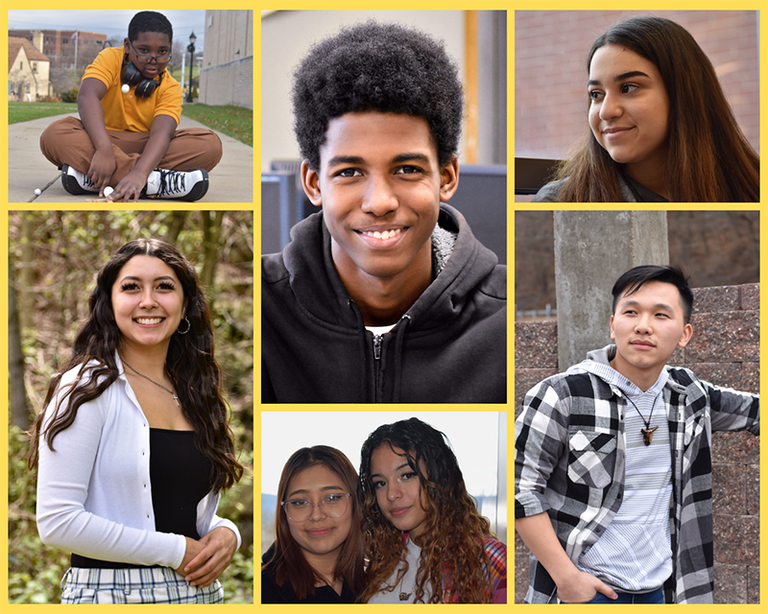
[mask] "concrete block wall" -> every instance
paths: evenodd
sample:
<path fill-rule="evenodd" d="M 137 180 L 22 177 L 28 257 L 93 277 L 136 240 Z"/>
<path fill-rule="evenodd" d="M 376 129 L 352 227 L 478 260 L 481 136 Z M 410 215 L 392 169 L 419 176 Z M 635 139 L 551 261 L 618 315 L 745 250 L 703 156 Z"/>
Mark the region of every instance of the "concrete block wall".
<path fill-rule="evenodd" d="M 713 496 L 714 520 L 715 604 L 759 603 L 759 438 L 745 433 L 714 433 L 713 438 Z M 759 393 L 759 284 L 740 285 L 694 289 L 694 311 L 691 321 L 694 331 L 691 343 L 683 350 L 677 349 L 669 364 L 684 366 L 692 370 L 702 379 L 718 385 Z M 516 415 L 526 392 L 540 380 L 557 373 L 557 321 L 519 322 L 515 327 L 515 393 Z M 528 580 L 528 551 L 515 534 L 515 603 L 521 603 L 526 592 Z"/>
<path fill-rule="evenodd" d="M 211 105 L 225 105 L 230 104 L 253 109 L 253 56 L 200 70 L 199 102 Z"/>

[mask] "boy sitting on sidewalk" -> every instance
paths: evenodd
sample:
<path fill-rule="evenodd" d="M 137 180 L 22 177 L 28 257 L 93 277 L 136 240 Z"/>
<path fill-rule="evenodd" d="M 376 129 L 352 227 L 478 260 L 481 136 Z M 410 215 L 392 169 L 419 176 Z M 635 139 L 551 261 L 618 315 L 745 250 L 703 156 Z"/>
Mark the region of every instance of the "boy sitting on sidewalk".
<path fill-rule="evenodd" d="M 62 170 L 62 183 L 67 192 L 74 194 L 98 193 L 102 197 L 106 186 L 115 186 L 108 200 L 136 201 L 139 197 L 179 199 L 193 202 L 204 196 L 208 188 L 208 172 L 221 160 L 222 150 L 220 139 L 210 130 L 198 128 L 176 130 L 181 115 L 183 94 L 179 84 L 166 69 L 172 51 L 172 26 L 166 17 L 156 12 L 144 11 L 136 14 L 131 21 L 123 48 L 105 48 L 85 71 L 78 95 L 78 109 L 80 120 L 70 117 L 52 123 L 41 135 L 40 146 L 45 157 Z"/>

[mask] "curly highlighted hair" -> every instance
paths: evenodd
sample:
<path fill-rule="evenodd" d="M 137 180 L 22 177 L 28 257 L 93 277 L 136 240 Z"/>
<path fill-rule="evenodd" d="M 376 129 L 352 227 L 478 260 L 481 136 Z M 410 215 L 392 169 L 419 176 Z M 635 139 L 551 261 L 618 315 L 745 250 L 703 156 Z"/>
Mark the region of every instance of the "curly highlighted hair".
<path fill-rule="evenodd" d="M 368 585 L 360 600 L 365 603 L 378 592 L 391 592 L 399 583 L 407 569 L 405 544 L 401 532 L 390 523 L 380 511 L 371 477 L 371 458 L 374 451 L 385 444 L 399 455 L 403 455 L 411 469 L 418 475 L 426 517 L 424 529 L 419 538 L 421 550 L 413 602 L 444 603 L 491 603 L 492 587 L 489 571 L 490 564 L 484 548 L 484 536 L 492 536 L 489 520 L 479 514 L 475 502 L 467 492 L 458 462 L 443 433 L 414 417 L 379 427 L 364 442 L 361 452 L 360 478 L 364 513 L 363 527 L 369 559 Z M 392 584 L 386 584 L 402 559 L 404 565 Z M 448 586 L 442 586 L 445 571 L 454 581 Z"/>
<path fill-rule="evenodd" d="M 342 29 L 338 34 L 315 45 L 295 70 L 292 96 L 295 119 L 294 128 L 302 156 L 312 170 L 318 171 L 320 167 L 320 148 L 324 142 L 330 120 L 351 112 L 369 111 L 404 114 L 421 117 L 427 121 L 431 135 L 437 147 L 438 160 L 441 167 L 447 165 L 458 150 L 463 114 L 463 92 L 457 69 L 441 43 L 419 31 L 396 24 L 384 24 L 371 21 Z"/>

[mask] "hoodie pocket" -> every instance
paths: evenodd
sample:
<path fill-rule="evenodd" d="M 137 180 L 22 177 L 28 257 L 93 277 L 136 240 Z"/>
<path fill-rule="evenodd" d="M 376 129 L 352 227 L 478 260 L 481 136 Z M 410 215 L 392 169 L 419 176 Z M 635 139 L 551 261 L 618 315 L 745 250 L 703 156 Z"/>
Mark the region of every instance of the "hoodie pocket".
<path fill-rule="evenodd" d="M 617 450 L 617 436 L 600 432 L 577 430 L 570 435 L 569 446 L 568 478 L 574 483 L 596 488 L 605 488 L 612 482 Z"/>

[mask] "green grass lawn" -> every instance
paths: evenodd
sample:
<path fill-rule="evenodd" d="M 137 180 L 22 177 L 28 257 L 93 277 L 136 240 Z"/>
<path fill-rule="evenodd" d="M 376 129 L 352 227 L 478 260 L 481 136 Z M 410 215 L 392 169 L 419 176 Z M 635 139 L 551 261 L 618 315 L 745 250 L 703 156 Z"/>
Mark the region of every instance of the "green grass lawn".
<path fill-rule="evenodd" d="M 197 103 L 184 103 L 182 114 L 211 128 L 234 138 L 252 147 L 253 143 L 253 112 L 249 109 L 232 105 L 214 106 Z M 44 117 L 77 112 L 77 103 L 39 103 L 9 102 L 9 124 L 27 121 Z"/>
<path fill-rule="evenodd" d="M 252 147 L 253 143 L 253 111 L 247 108 L 230 105 L 214 106 L 198 103 L 184 103 L 182 114 L 211 128 L 234 138 Z"/>
<path fill-rule="evenodd" d="M 12 124 L 50 116 L 77 112 L 77 103 L 39 103 L 17 102 L 9 102 L 9 116 L 8 123 Z"/>

